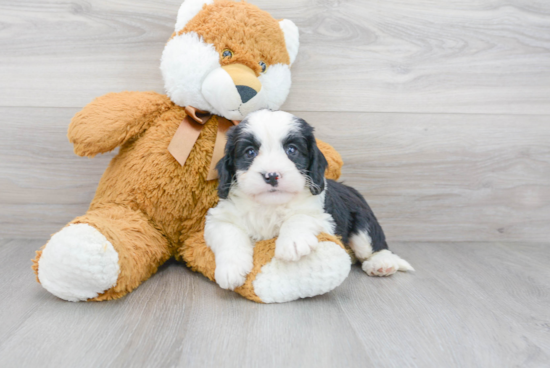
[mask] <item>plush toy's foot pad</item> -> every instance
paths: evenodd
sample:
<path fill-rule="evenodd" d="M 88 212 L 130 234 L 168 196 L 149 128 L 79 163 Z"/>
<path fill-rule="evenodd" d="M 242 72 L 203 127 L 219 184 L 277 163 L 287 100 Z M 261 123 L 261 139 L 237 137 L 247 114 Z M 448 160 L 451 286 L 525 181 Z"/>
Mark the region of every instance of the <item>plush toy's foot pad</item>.
<path fill-rule="evenodd" d="M 370 276 L 389 276 L 398 271 L 414 271 L 414 268 L 409 263 L 390 251 L 386 249 L 373 254 L 366 260 L 362 263 L 362 269 Z"/>
<path fill-rule="evenodd" d="M 118 263 L 119 257 L 112 245 L 99 231 L 89 224 L 71 224 L 54 235 L 46 245 L 38 262 L 38 277 L 43 287 L 51 293 L 62 299 L 70 301 L 84 301 L 94 297 L 116 285 L 117 279 L 120 271 Z"/>
<path fill-rule="evenodd" d="M 302 298 L 324 294 L 334 289 L 342 283 L 350 272 L 351 262 L 349 255 L 340 245 L 330 241 L 319 242 L 316 249 L 308 255 L 303 257 L 298 261 L 284 261 L 273 258 L 269 263 L 262 267 L 261 271 L 253 282 L 254 292 L 264 303 L 275 303 L 286 302 Z"/>

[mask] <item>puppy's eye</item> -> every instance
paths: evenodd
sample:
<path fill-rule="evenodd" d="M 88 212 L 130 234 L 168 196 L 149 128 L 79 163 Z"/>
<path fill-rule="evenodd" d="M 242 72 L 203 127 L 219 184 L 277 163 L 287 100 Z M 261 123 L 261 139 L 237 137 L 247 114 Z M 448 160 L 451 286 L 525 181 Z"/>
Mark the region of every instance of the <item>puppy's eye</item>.
<path fill-rule="evenodd" d="M 261 68 L 261 72 L 264 73 L 266 72 L 267 68 L 267 66 L 265 62 L 264 61 L 260 61 L 259 64 Z"/>
<path fill-rule="evenodd" d="M 245 153 L 248 159 L 249 158 L 253 158 L 257 156 L 257 153 L 255 149 L 253 148 L 248 148 L 245 152 Z"/>
<path fill-rule="evenodd" d="M 287 155 L 293 155 L 297 153 L 298 151 L 297 147 L 293 145 L 289 145 L 288 147 L 287 145 L 286 151 Z"/>
<path fill-rule="evenodd" d="M 223 50 L 222 54 L 222 58 L 226 58 L 231 59 L 233 55 L 233 52 L 231 50 L 227 49 Z"/>

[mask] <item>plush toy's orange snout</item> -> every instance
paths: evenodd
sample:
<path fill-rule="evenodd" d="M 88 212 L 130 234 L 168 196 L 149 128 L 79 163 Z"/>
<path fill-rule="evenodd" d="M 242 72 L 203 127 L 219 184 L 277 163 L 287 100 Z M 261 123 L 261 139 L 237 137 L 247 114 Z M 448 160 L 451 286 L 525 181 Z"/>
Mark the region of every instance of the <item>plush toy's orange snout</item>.
<path fill-rule="evenodd" d="M 244 64 L 234 63 L 222 67 L 229 75 L 233 81 L 236 87 L 241 98 L 243 103 L 247 102 L 255 96 L 261 90 L 262 86 L 254 71 L 250 68 Z"/>

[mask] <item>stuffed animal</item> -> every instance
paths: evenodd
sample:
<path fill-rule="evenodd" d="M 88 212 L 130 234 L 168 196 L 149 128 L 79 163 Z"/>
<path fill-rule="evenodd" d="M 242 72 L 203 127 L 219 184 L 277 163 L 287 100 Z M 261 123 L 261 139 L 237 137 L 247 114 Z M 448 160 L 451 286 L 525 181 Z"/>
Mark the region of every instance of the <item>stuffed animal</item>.
<path fill-rule="evenodd" d="M 38 251 L 33 266 L 37 279 L 45 289 L 60 298 L 71 301 L 99 301 L 120 298 L 133 290 L 155 273 L 160 265 L 173 257 L 213 280 L 215 268 L 214 255 L 204 242 L 203 233 L 206 212 L 218 202 L 215 165 L 223 153 L 226 130 L 250 112 L 263 108 L 278 109 L 286 99 L 291 83 L 290 67 L 296 58 L 299 44 L 298 28 L 289 20 L 276 20 L 267 13 L 248 3 L 223 0 L 185 0 L 178 13 L 175 31 L 166 45 L 162 56 L 161 67 L 167 96 L 151 92 L 131 92 L 111 93 L 96 99 L 74 116 L 69 127 L 68 136 L 76 154 L 91 157 L 121 147 L 103 175 L 89 210 L 52 236 L 48 243 Z M 256 243 L 254 251 L 254 266 L 244 285 L 234 291 L 255 302 L 283 302 L 325 293 L 337 287 L 348 275 L 351 261 L 339 240 L 326 234 L 319 234 L 320 245 L 315 251 L 295 262 L 285 262 L 274 259 L 275 239 Z M 327 178 L 337 179 L 342 163 L 338 153 L 326 143 L 317 142 L 329 163 Z"/>

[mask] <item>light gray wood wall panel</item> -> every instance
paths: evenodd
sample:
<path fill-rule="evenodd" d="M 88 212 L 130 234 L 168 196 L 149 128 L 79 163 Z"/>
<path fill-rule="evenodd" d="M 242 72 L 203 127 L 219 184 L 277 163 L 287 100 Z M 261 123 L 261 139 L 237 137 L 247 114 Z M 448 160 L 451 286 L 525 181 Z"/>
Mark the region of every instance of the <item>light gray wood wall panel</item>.
<path fill-rule="evenodd" d="M 0 235 L 14 237 L 38 237 L 43 238 L 55 232 L 73 218 L 84 213 L 93 198 L 98 183 L 113 153 L 99 155 L 92 159 L 76 156 L 67 138 L 67 128 L 71 118 L 79 110 L 72 108 L 0 108 L 0 123 L 2 130 L 0 137 Z"/>
<path fill-rule="evenodd" d="M 550 3 L 546 1 L 462 0 L 435 2 L 429 0 L 341 1 L 286 0 L 282 1 L 255 0 L 251 2 L 279 17 L 293 19 L 301 30 L 301 50 L 293 69 L 293 88 L 285 109 L 302 111 L 436 112 L 549 114 L 550 108 Z M 53 2 L 4 0 L 0 5 L 0 49 L 0 106 L 17 106 L 81 107 L 95 97 L 111 91 L 132 90 L 163 90 L 159 68 L 159 59 L 165 43 L 172 31 L 180 0 L 160 1 L 93 1 Z"/>
<path fill-rule="evenodd" d="M 297 112 L 304 118 L 318 128 L 318 134 L 334 145 L 344 158 L 343 180 L 356 188 L 366 197 L 386 230 L 389 240 L 477 241 L 482 240 L 517 240 L 544 241 L 549 237 L 550 209 L 550 127 L 548 116 L 502 115 L 322 113 Z"/>
<path fill-rule="evenodd" d="M 371 278 L 354 265 L 349 278 L 330 294 L 289 303 L 270 305 L 255 304 L 217 286 L 202 276 L 191 272 L 181 264 L 170 263 L 131 294 L 117 301 L 94 303 L 74 303 L 62 301 L 42 289 L 31 274 L 29 260 L 41 241 L 21 240 L 0 242 L 0 366 L 7 367 L 267 367 L 545 367 L 550 359 L 548 296 L 550 292 L 550 248 L 547 243 L 534 244 L 514 243 L 396 243 L 392 249 L 416 266 L 416 272 L 400 273 L 388 278 Z"/>
<path fill-rule="evenodd" d="M 550 206 L 550 129 L 547 116 L 519 115 L 391 114 L 294 112 L 317 127 L 318 137 L 334 145 L 345 160 L 342 179 L 365 195 L 385 229 L 390 241 L 510 241 L 514 240 L 545 241 L 549 236 Z M 71 117 L 78 110 L 71 108 L 0 108 L 3 130 L 0 141 L 0 231 L 4 236 L 46 238 L 73 218 L 84 213 L 93 197 L 97 184 L 113 153 L 90 159 L 76 156 L 66 137 L 66 129 Z"/>

